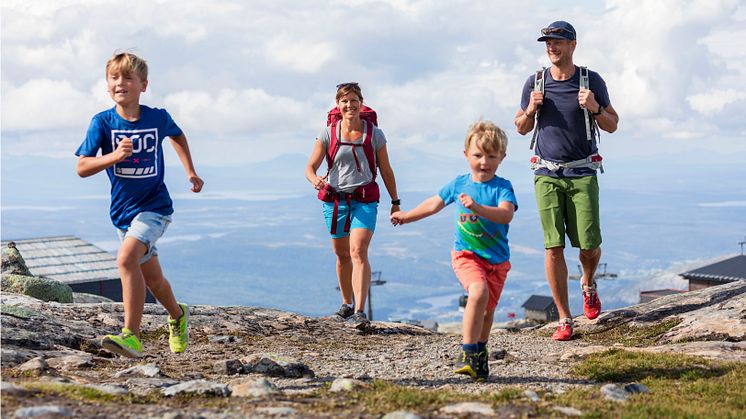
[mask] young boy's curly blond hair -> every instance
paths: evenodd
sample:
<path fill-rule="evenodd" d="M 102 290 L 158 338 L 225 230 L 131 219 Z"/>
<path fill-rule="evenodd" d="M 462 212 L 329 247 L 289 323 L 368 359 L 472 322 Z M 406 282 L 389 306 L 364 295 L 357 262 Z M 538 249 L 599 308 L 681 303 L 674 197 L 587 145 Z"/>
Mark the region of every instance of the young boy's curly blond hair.
<path fill-rule="evenodd" d="M 119 73 L 125 75 L 135 74 L 139 77 L 141 81 L 147 81 L 148 73 L 148 67 L 145 60 L 131 53 L 125 52 L 115 52 L 113 56 L 106 62 L 106 74 L 107 78 L 110 73 Z"/>
<path fill-rule="evenodd" d="M 468 132 L 465 140 L 464 149 L 468 150 L 473 141 L 479 149 L 487 153 L 495 153 L 505 157 L 508 143 L 507 136 L 503 130 L 490 121 L 480 120 L 471 125 Z"/>

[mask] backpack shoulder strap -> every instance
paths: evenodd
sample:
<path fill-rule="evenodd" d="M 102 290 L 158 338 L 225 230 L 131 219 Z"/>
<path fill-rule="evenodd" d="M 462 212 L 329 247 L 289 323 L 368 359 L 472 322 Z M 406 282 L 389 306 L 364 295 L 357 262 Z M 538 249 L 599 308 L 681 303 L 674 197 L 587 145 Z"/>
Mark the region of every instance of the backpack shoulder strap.
<path fill-rule="evenodd" d="M 535 71 L 534 91 L 539 91 L 543 93 L 544 91 L 544 85 L 545 79 L 544 74 L 547 68 L 543 67 L 541 68 L 543 69 Z"/>
<path fill-rule="evenodd" d="M 327 176 L 330 171 L 333 161 L 338 151 L 339 147 L 339 139 L 337 135 L 337 131 L 341 121 L 336 123 L 329 126 L 330 130 L 330 141 L 328 149 L 326 155 L 327 167 L 328 165 Z"/>
<path fill-rule="evenodd" d="M 544 93 L 545 78 L 546 68 L 542 66 L 542 69 L 535 72 L 534 91 L 539 91 Z M 539 131 L 538 123 L 541 107 L 539 106 L 535 113 L 535 125 L 534 130 L 530 144 L 530 149 L 533 150 L 538 136 L 538 129 Z"/>
<path fill-rule="evenodd" d="M 579 66 L 580 72 L 580 88 L 583 89 L 588 89 L 590 88 L 589 83 L 589 75 L 587 67 L 583 66 Z"/>
<path fill-rule="evenodd" d="M 372 138 L 374 129 L 374 124 L 370 121 L 365 121 L 366 125 L 366 135 L 362 145 L 364 153 L 368 162 L 371 172 L 374 182 L 377 176 L 375 153 L 372 142 Z"/>
<path fill-rule="evenodd" d="M 579 88 L 582 89 L 586 89 L 586 90 L 590 88 L 589 84 L 589 80 L 588 69 L 584 65 L 579 67 L 580 72 L 579 81 Z M 585 124 L 587 140 L 592 142 L 593 138 L 591 124 L 591 120 L 592 116 L 585 107 L 583 109 Z"/>

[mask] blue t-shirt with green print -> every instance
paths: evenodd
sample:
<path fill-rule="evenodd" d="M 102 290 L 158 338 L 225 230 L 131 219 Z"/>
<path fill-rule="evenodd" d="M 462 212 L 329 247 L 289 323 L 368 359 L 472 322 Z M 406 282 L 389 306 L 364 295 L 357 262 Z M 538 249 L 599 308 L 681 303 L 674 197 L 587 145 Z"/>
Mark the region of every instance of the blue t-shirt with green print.
<path fill-rule="evenodd" d="M 493 265 L 510 260 L 510 255 L 507 236 L 509 224 L 498 224 L 481 217 L 467 209 L 461 204 L 458 198 L 461 193 L 468 195 L 479 204 L 485 206 L 497 207 L 502 202 L 511 202 L 517 211 L 518 206 L 511 182 L 506 179 L 496 176 L 489 181 L 483 183 L 473 181 L 470 173 L 456 177 L 439 191 L 439 196 L 446 205 L 456 202 L 456 224 L 454 248 L 457 251 L 470 251 L 483 258 Z"/>

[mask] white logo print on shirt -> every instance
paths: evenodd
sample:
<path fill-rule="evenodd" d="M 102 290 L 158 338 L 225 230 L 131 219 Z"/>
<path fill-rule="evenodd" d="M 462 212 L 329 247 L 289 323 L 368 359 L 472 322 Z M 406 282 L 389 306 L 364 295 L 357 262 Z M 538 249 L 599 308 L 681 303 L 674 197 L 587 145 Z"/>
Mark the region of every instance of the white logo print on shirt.
<path fill-rule="evenodd" d="M 115 176 L 129 178 L 144 178 L 153 177 L 158 175 L 158 155 L 157 151 L 158 133 L 158 128 L 149 128 L 151 129 L 129 130 L 111 130 L 111 136 L 112 146 L 115 150 L 121 141 L 126 138 L 131 138 L 133 145 L 133 152 L 131 156 L 124 160 L 114 165 L 114 172 Z"/>

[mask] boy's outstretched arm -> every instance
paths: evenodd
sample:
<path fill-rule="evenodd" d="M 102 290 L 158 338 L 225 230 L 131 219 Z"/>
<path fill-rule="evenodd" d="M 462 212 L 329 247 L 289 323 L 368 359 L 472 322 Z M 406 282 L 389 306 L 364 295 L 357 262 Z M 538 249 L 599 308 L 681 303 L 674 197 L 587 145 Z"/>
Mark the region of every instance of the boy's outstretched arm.
<path fill-rule="evenodd" d="M 480 205 L 472 199 L 469 195 L 463 193 L 459 195 L 459 200 L 463 206 L 481 217 L 498 224 L 509 224 L 513 217 L 515 210 L 515 206 L 510 201 L 503 201 L 496 207 Z"/>
<path fill-rule="evenodd" d="M 392 224 L 397 225 L 413 222 L 437 213 L 445 207 L 445 204 L 439 195 L 435 195 L 420 203 L 417 207 L 409 211 L 397 211 L 391 214 L 391 218 Z"/>
<path fill-rule="evenodd" d="M 131 139 L 125 138 L 120 143 L 117 148 L 111 153 L 100 156 L 80 156 L 76 168 L 77 174 L 81 177 L 88 177 L 108 168 L 115 164 L 124 160 L 128 157 L 132 155 L 133 145 Z"/>
<path fill-rule="evenodd" d="M 186 172 L 188 179 L 192 184 L 191 190 L 196 193 L 200 192 L 204 184 L 204 182 L 196 173 L 186 137 L 183 133 L 174 137 L 170 137 L 172 141 L 172 144 Z"/>

